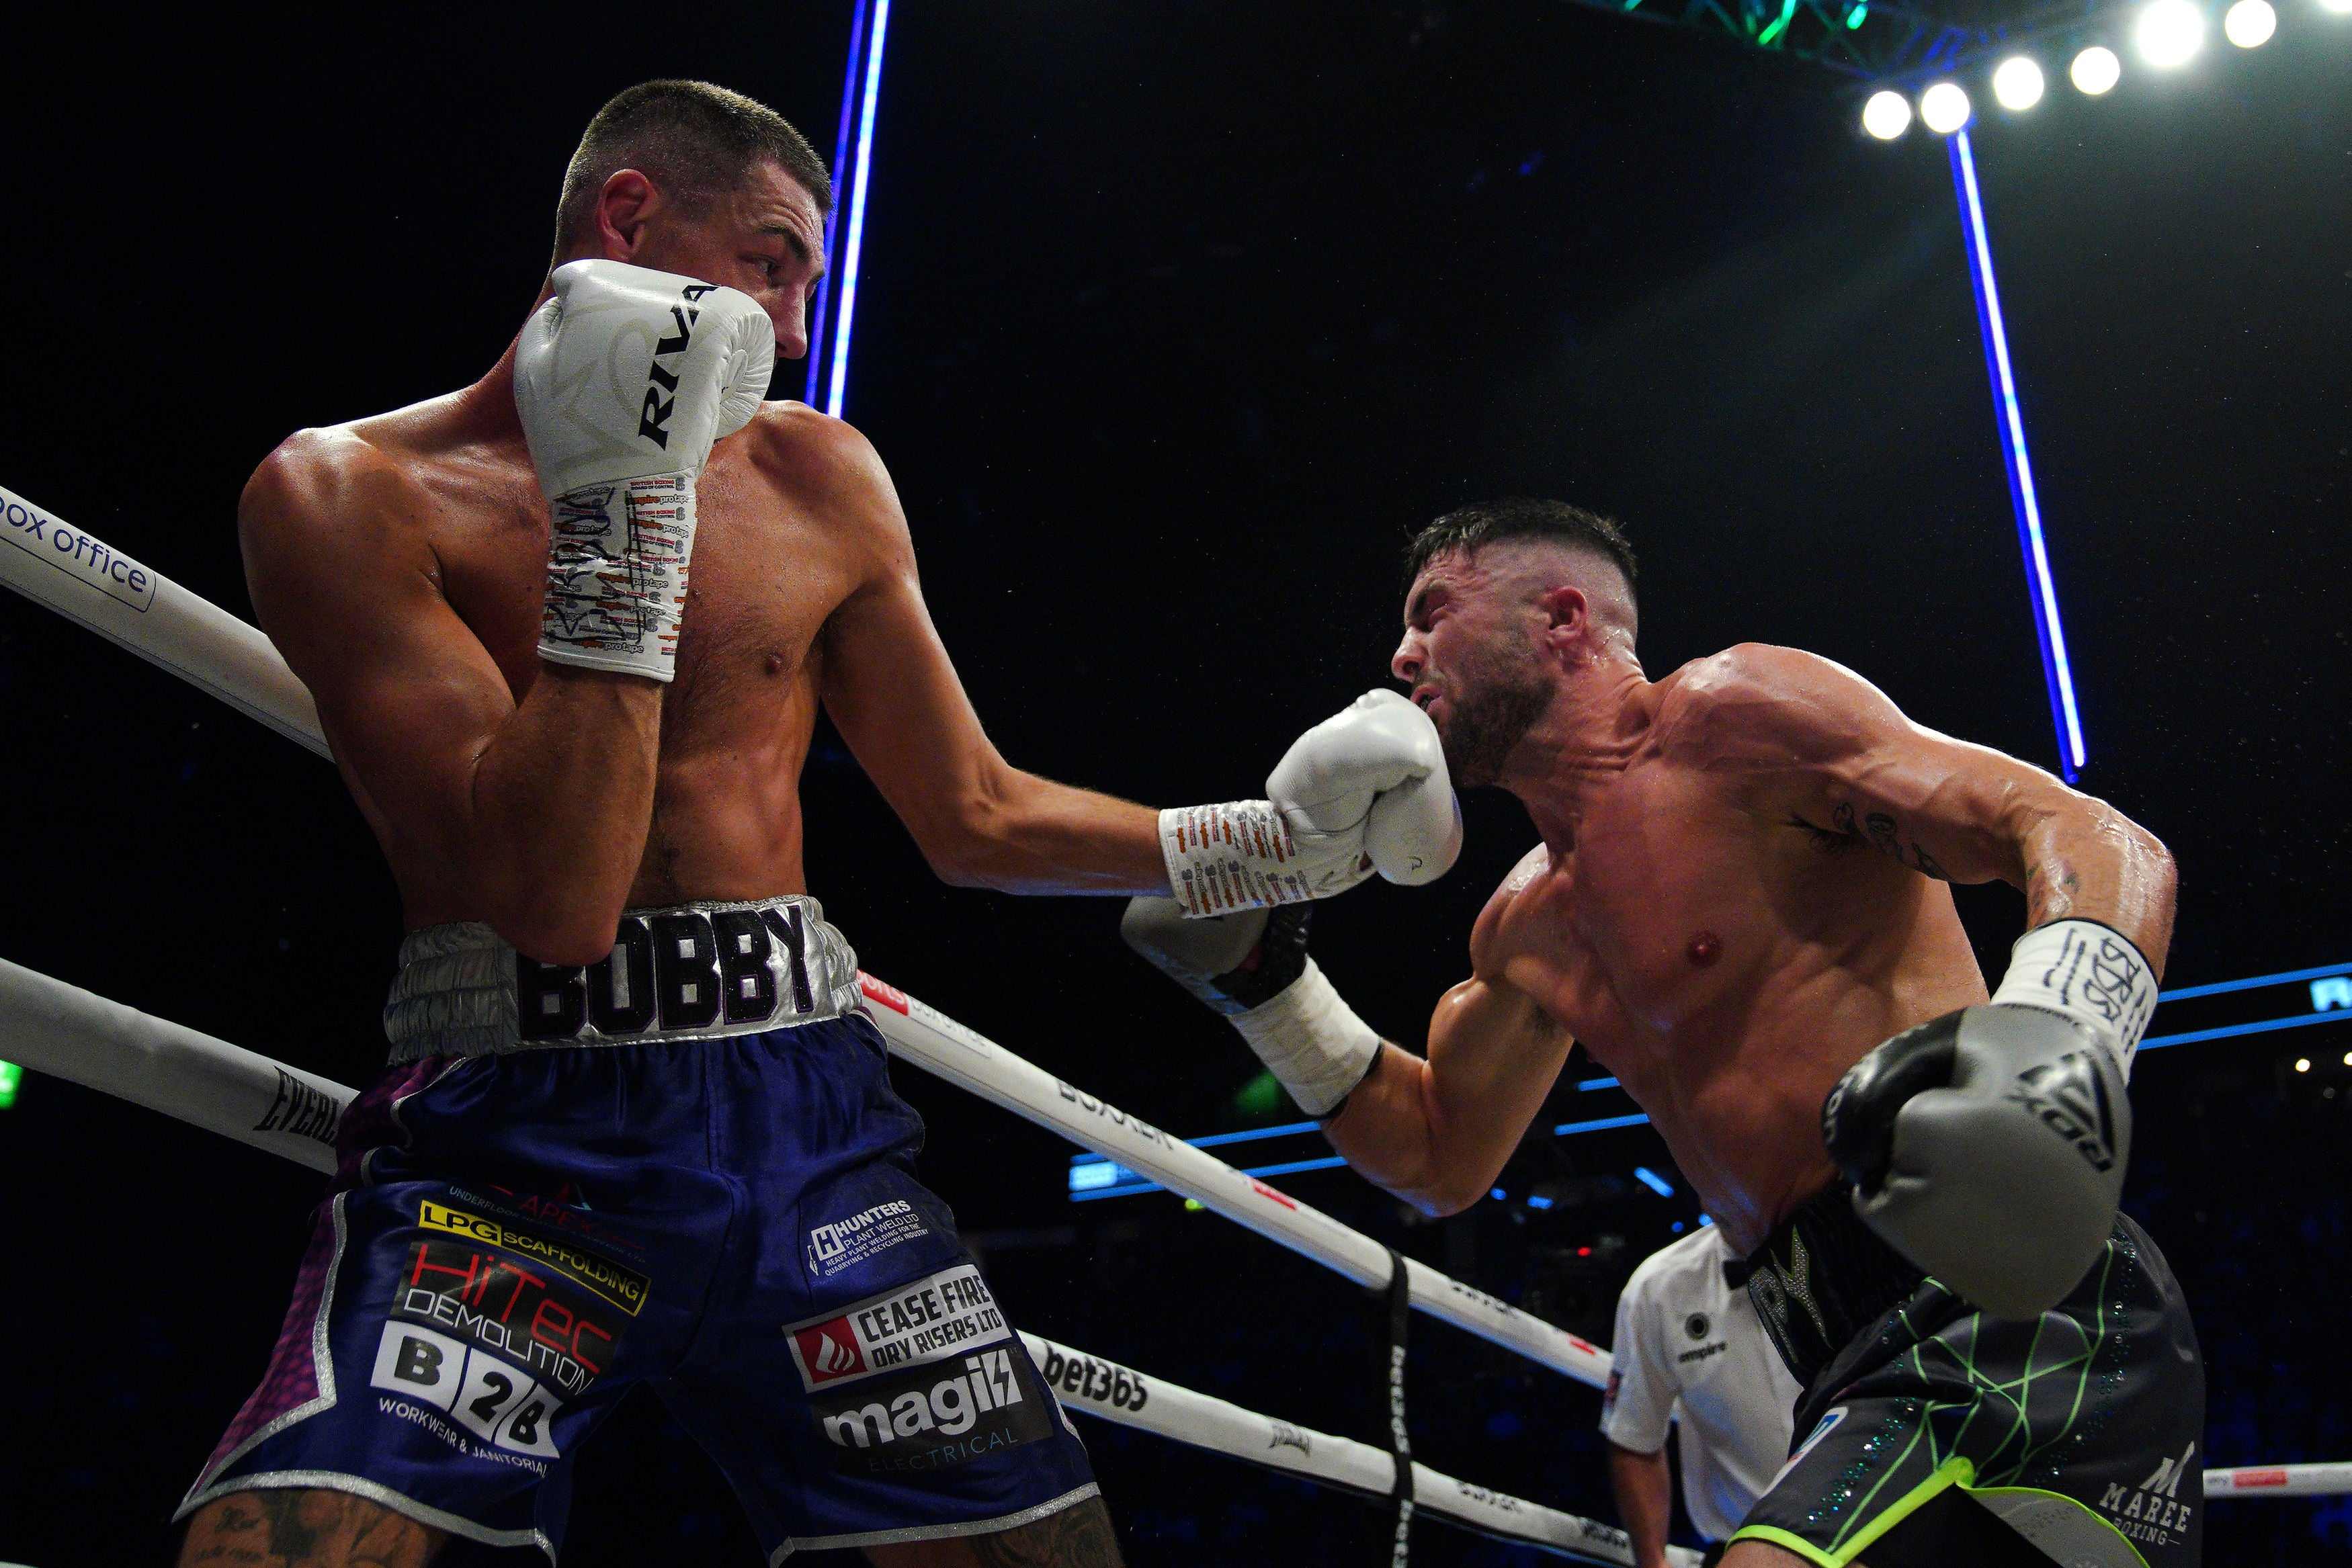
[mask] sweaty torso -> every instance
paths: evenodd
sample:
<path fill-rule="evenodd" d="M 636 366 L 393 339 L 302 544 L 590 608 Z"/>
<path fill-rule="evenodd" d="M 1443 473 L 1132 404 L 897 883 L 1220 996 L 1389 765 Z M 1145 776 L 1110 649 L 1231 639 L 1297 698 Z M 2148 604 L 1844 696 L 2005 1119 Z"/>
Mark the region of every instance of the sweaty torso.
<path fill-rule="evenodd" d="M 656 795 L 646 849 L 627 900 L 632 906 L 760 897 L 805 891 L 798 781 L 819 708 L 825 622 L 870 571 L 871 553 L 852 529 L 829 525 L 791 481 L 790 452 L 818 416 L 801 405 L 770 403 L 749 430 L 719 443 L 698 485 L 698 528 L 675 681 L 664 692 Z M 420 513 L 445 599 L 493 657 L 519 704 L 542 670 L 537 655 L 549 539 L 548 514 L 520 436 L 469 440 L 460 419 L 437 403 L 362 423 L 353 431 L 401 467 L 430 500 Z M 400 883 L 410 927 L 473 917 L 457 868 L 436 864 L 394 833 L 352 779 Z M 752 442 L 766 442 L 767 463 L 751 460 Z"/>
<path fill-rule="evenodd" d="M 1508 877 L 1478 923 L 1477 970 L 1504 978 L 1570 1031 L 1647 1112 L 1736 1252 L 1749 1253 L 1780 1220 L 1834 1178 L 1820 1133 L 1820 1109 L 1831 1087 L 1860 1056 L 1901 1029 L 1986 998 L 1986 988 L 1946 885 L 1896 862 L 1853 834 L 1801 826 L 1757 779 L 1712 757 L 1702 723 L 1678 722 L 1674 689 L 1689 669 L 1658 684 L 1657 718 L 1622 766 L 1585 789 L 1572 845 L 1535 849 Z"/>

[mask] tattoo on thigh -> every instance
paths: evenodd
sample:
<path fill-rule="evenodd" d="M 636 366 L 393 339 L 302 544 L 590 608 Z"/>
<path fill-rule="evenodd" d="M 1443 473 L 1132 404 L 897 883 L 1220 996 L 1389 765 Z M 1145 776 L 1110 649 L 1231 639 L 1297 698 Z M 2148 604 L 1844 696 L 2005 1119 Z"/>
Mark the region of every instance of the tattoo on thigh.
<path fill-rule="evenodd" d="M 446 1541 L 445 1534 L 362 1497 L 328 1490 L 267 1490 L 230 1494 L 202 1509 L 191 1522 L 180 1561 L 183 1568 L 424 1568 Z"/>
<path fill-rule="evenodd" d="M 986 1568 L 1119 1568 L 1122 1563 L 1107 1509 L 1099 1499 L 1090 1499 L 1028 1525 L 995 1534 L 971 1538 L 976 1560 Z"/>

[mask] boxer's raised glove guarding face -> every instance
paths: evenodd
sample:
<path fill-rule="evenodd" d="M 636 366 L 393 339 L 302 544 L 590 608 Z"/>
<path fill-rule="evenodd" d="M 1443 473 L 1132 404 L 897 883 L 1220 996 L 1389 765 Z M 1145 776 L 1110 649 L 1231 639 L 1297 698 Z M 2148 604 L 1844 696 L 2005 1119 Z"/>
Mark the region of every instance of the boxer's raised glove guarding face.
<path fill-rule="evenodd" d="M 1191 920 L 1171 898 L 1141 897 L 1131 899 L 1121 921 L 1121 936 L 1130 947 L 1229 1020 L 1302 1109 L 1319 1119 L 1334 1114 L 1379 1059 L 1381 1038 L 1352 1012 L 1306 952 L 1312 905 L 1301 904 Z"/>
<path fill-rule="evenodd" d="M 1266 780 L 1269 800 L 1170 810 L 1160 817 L 1162 845 L 1175 897 L 1186 915 L 1195 918 L 1328 896 L 1355 885 L 1376 869 L 1389 881 L 1417 886 L 1449 871 L 1460 850 L 1461 823 L 1439 737 L 1426 714 L 1393 690 L 1370 692 L 1297 740 Z"/>
<path fill-rule="evenodd" d="M 622 263 L 591 260 L 568 263 L 551 275 L 552 296 L 526 323 L 517 350 L 515 400 L 551 520 L 549 579 L 539 653 L 549 661 L 670 680 L 695 530 L 695 482 L 717 441 L 742 428 L 757 413 L 773 371 L 773 324 L 757 302 L 739 291 Z"/>
<path fill-rule="evenodd" d="M 2079 1021 L 2039 1008 L 1992 1003 L 1952 1013 L 1897 1035 L 1864 1056 L 1830 1094 L 1822 1111 L 1828 1151 L 1853 1186 L 1856 1212 L 1891 1246 L 1969 1302 L 1999 1319 L 2031 1319 L 2064 1300 L 2097 1260 L 2111 1232 L 2129 1153 L 2131 1115 L 2125 1079 L 2108 1045 Z"/>

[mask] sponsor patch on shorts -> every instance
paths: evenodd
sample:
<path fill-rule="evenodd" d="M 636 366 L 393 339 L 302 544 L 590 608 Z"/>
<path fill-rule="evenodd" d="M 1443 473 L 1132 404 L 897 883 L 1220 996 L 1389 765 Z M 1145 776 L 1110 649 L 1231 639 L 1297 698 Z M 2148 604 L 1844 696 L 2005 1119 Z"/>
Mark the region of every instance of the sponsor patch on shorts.
<path fill-rule="evenodd" d="M 978 1350 L 950 1362 L 908 1364 L 811 1400 L 811 1409 L 819 1429 L 835 1448 L 837 1468 L 855 1474 L 881 1474 L 944 1469 L 1047 1437 L 1054 1430 L 1048 1396 L 1038 1388 L 1018 1347 Z"/>
<path fill-rule="evenodd" d="M 844 1219 L 814 1227 L 808 1233 L 804 1260 L 811 1273 L 827 1279 L 869 1260 L 904 1241 L 932 1234 L 914 1204 L 903 1199 L 877 1204 Z"/>
<path fill-rule="evenodd" d="M 396 1321 L 385 1323 L 370 1381 L 373 1387 L 399 1396 L 412 1408 L 399 1411 L 385 1402 L 385 1413 L 411 1419 L 461 1452 L 474 1453 L 482 1443 L 510 1453 L 549 1459 L 561 1457 L 551 1430 L 562 1402 L 524 1372 L 481 1350 L 422 1326 Z M 472 1440 L 416 1407 L 444 1413 L 472 1435 Z"/>
<path fill-rule="evenodd" d="M 929 1364 L 1010 1337 L 1010 1332 L 976 1266 L 967 1263 L 927 1276 L 856 1303 L 825 1318 L 786 1326 L 785 1333 L 807 1392 L 904 1367 Z"/>
<path fill-rule="evenodd" d="M 646 1275 L 572 1243 L 426 1199 L 420 1203 L 417 1225 L 425 1229 L 449 1232 L 488 1246 L 519 1253 L 582 1285 L 634 1317 L 648 1298 L 650 1281 Z"/>
<path fill-rule="evenodd" d="M 535 1378 L 575 1398 L 604 1372 L 626 1319 L 603 1299 L 573 1287 L 563 1275 L 456 1237 L 425 1236 L 413 1244 L 391 1307 L 395 1315 L 422 1322 L 527 1367 Z"/>

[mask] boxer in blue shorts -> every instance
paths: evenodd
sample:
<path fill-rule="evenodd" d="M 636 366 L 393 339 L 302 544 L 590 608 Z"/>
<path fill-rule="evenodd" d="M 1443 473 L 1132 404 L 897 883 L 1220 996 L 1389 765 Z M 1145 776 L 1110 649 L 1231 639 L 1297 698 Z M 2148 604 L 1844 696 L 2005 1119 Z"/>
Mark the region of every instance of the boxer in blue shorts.
<path fill-rule="evenodd" d="M 648 82 L 619 94 L 591 122 L 564 179 L 553 271 L 521 335 L 478 384 L 407 409 L 289 438 L 249 481 L 239 513 L 247 576 L 260 621 L 314 695 L 337 761 L 401 888 L 408 934 L 386 1019 L 392 1065 L 352 1108 L 273 1363 L 189 1494 L 184 1563 L 421 1565 L 450 1537 L 557 1551 L 573 1457 L 626 1388 L 648 1381 L 729 1476 L 774 1562 L 803 1547 L 856 1547 L 881 1564 L 1115 1564 L 1118 1553 L 1086 1458 L 938 1200 L 912 1175 L 921 1124 L 891 1092 L 850 948 L 806 894 L 797 781 L 822 707 L 944 879 L 1013 892 L 1173 895 L 1197 914 L 1324 897 L 1370 873 L 1423 881 L 1450 864 L 1459 829 L 1434 727 L 1401 697 L 1368 697 L 1301 737 L 1255 800 L 1157 812 L 1013 769 L 987 740 L 923 607 L 907 526 L 880 461 L 856 432 L 799 403 L 763 402 L 775 357 L 805 352 L 804 304 L 822 273 L 828 175 L 802 137 L 764 106 L 707 83 Z"/>

